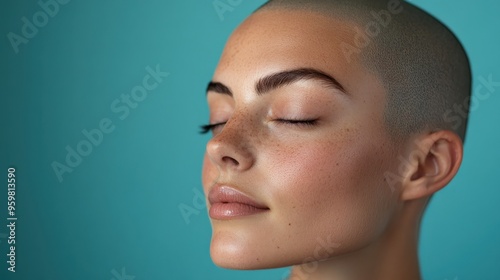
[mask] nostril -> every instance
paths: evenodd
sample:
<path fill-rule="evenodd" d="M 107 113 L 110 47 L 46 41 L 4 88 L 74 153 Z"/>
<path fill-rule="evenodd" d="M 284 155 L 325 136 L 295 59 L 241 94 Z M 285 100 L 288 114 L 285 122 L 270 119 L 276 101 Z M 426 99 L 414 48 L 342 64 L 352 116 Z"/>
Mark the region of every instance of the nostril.
<path fill-rule="evenodd" d="M 229 156 L 223 156 L 222 159 L 222 161 L 228 164 L 233 164 L 231 165 L 238 166 L 239 164 L 239 162 L 235 159 Z"/>

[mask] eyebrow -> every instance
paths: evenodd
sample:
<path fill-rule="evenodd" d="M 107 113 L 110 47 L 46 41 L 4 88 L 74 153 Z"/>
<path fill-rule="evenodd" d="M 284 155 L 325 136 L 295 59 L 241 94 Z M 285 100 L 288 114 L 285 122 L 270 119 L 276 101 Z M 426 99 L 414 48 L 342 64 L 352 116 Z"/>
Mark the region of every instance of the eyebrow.
<path fill-rule="evenodd" d="M 256 95 L 261 95 L 281 87 L 292 84 L 301 80 L 316 80 L 322 82 L 328 87 L 336 89 L 345 94 L 347 94 L 345 89 L 340 82 L 339 82 L 333 77 L 320 70 L 312 68 L 299 68 L 297 69 L 287 70 L 274 73 L 271 74 L 259 79 L 255 86 Z M 210 91 L 231 96 L 233 95 L 229 87 L 220 82 L 210 81 L 207 87 L 207 93 Z"/>

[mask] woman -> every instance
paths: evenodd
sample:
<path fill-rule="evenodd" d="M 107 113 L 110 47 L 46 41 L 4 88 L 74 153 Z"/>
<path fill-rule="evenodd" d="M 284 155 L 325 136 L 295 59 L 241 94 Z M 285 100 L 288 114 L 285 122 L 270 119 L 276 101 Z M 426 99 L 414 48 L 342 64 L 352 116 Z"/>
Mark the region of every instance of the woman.
<path fill-rule="evenodd" d="M 456 104 L 467 104 L 470 97 L 470 69 L 467 57 L 460 43 L 448 29 L 433 17 L 409 3 L 397 1 L 269 1 L 238 27 L 228 41 L 207 92 L 211 121 L 202 128 L 214 134 L 208 143 L 203 166 L 203 184 L 212 225 L 211 258 L 220 267 L 236 269 L 257 269 L 293 266 L 289 279 L 421 279 L 417 253 L 421 217 L 431 196 L 450 182 L 461 164 L 467 119 L 467 114 L 459 123 L 446 112 Z"/>

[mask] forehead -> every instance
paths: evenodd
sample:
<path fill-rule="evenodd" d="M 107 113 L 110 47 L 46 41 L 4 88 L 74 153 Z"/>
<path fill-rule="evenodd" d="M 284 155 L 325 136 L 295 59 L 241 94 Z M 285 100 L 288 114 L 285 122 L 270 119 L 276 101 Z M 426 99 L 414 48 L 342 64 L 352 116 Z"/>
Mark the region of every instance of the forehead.
<path fill-rule="evenodd" d="M 340 81 L 347 90 L 356 90 L 362 80 L 373 80 L 370 74 L 362 64 L 360 58 L 360 54 L 363 50 L 358 48 L 359 53 L 354 53 L 347 57 L 346 48 L 355 47 L 356 27 L 355 23 L 311 12 L 294 10 L 263 10 L 252 15 L 236 29 L 227 43 L 214 76 L 215 80 L 233 81 L 238 76 L 244 75 L 250 88 L 252 81 L 270 73 L 290 69 L 306 67 L 315 68 L 330 74 Z"/>

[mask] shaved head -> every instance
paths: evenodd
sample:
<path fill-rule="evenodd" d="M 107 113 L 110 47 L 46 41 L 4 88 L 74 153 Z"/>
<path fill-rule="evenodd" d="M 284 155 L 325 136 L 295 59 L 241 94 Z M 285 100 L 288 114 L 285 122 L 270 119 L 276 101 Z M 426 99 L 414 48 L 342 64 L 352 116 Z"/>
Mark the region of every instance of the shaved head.
<path fill-rule="evenodd" d="M 321 14 L 350 22 L 356 33 L 355 44 L 345 42 L 331 48 L 336 50 L 341 49 L 347 62 L 352 62 L 357 56 L 366 68 L 379 78 L 387 94 L 385 118 L 389 132 L 396 141 L 401 141 L 414 134 L 442 130 L 452 130 L 464 140 L 467 126 L 467 114 L 459 126 L 447 119 L 445 114 L 456 104 L 469 104 L 471 89 L 471 76 L 468 58 L 460 42 L 448 28 L 435 18 L 419 8 L 405 1 L 391 0 L 271 0 L 259 8 L 256 13 L 268 10 L 299 10 Z"/>
<path fill-rule="evenodd" d="M 431 196 L 449 183 L 456 174 L 462 161 L 465 127 L 449 122 L 449 112 L 470 98 L 470 71 L 467 57 L 461 45 L 451 31 L 433 17 L 411 4 L 397 0 L 270 0 L 238 26 L 229 38 L 207 89 L 207 101 L 210 111 L 210 122 L 202 129 L 213 132 L 204 156 L 203 177 L 204 190 L 209 199 L 209 213 L 212 223 L 211 256 L 217 266 L 234 269 L 256 269 L 294 266 L 290 279 L 420 279 L 418 259 L 418 236 L 422 215 Z M 462 114 L 461 123 L 466 123 L 467 114 Z"/>

